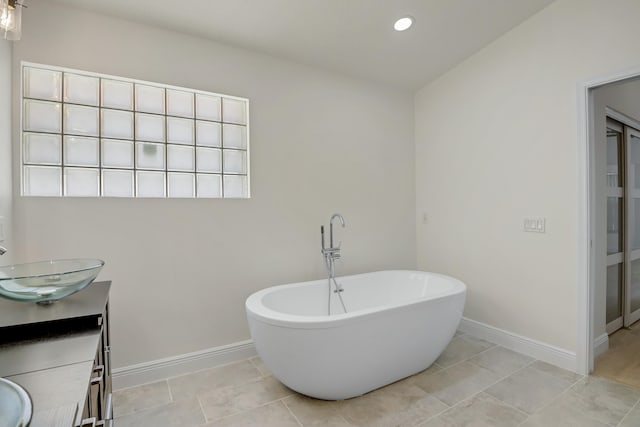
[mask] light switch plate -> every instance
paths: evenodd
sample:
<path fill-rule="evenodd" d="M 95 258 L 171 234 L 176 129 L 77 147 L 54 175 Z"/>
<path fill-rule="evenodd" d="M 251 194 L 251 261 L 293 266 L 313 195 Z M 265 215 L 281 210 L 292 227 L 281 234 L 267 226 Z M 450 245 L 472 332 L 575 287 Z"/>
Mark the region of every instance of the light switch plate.
<path fill-rule="evenodd" d="M 545 233 L 546 229 L 546 218 L 542 217 L 528 217 L 524 219 L 524 231 L 527 232 Z"/>

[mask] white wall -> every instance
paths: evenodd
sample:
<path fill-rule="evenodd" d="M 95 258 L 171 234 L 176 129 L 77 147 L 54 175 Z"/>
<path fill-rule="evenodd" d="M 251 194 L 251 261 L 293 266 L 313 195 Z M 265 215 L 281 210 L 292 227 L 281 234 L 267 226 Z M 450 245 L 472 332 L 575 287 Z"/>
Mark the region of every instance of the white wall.
<path fill-rule="evenodd" d="M 415 267 L 415 188 L 413 158 L 413 102 L 412 95 L 197 38 L 51 4 L 41 0 L 32 0 L 24 17 L 23 39 L 15 45 L 13 57 L 14 88 L 18 89 L 20 60 L 44 63 L 246 97 L 251 101 L 251 150 L 252 200 L 147 200 L 15 198 L 17 236 L 22 260 L 69 257 L 100 257 L 107 263 L 99 279 L 112 279 L 114 286 L 111 294 L 114 367 L 121 367 L 249 339 L 243 304 L 249 294 L 266 286 L 323 277 L 319 228 L 336 211 L 344 215 L 348 228 L 337 230 L 337 238 L 343 242 L 343 274 L 381 269 Z M 19 103 L 14 96 L 14 126 L 18 129 Z M 19 195 L 19 178 L 15 172 L 14 192 Z"/>
<path fill-rule="evenodd" d="M 580 83 L 640 66 L 640 59 L 635 54 L 640 34 L 637 18 L 640 14 L 640 1 L 559 0 L 415 94 L 417 195 L 417 244 L 418 268 L 455 275 L 469 285 L 465 317 L 574 352 L 577 345 L 577 306 L 578 284 L 578 158 L 578 88 Z M 528 216 L 547 217 L 547 232 L 543 234 L 523 233 L 523 219 Z M 427 225 L 421 222 L 422 211 L 428 214 Z"/>
<path fill-rule="evenodd" d="M 594 189 L 595 193 L 595 236 L 594 241 L 595 263 L 595 276 L 594 321 L 593 338 L 598 337 L 606 332 L 606 258 L 607 244 L 606 221 L 607 212 L 606 197 L 606 163 L 607 159 L 606 142 L 606 107 L 610 107 L 640 122 L 640 80 L 634 79 L 628 81 L 603 86 L 593 90 L 593 118 L 595 139 L 593 148 L 595 159 Z"/>
<path fill-rule="evenodd" d="M 0 258 L 0 265 L 4 265 L 11 264 L 15 247 L 12 241 L 12 158 L 11 131 L 11 64 L 12 42 L 0 39 L 0 217 L 4 217 L 4 241 L 0 241 L 0 245 L 8 249 L 8 252 Z"/>

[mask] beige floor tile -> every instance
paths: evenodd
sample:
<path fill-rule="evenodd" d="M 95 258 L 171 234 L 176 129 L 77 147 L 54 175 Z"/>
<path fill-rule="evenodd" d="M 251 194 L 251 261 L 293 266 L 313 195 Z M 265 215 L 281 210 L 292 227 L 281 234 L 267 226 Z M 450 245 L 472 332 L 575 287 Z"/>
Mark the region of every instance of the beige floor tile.
<path fill-rule="evenodd" d="M 613 425 L 617 425 L 636 403 L 640 398 L 640 391 L 625 386 L 602 378 L 594 377 L 588 377 L 581 380 L 566 393 L 561 396 L 557 403 L 576 408 L 591 418 Z"/>
<path fill-rule="evenodd" d="M 428 393 L 432 394 L 440 400 L 449 405 L 452 406 L 483 390 L 500 379 L 499 375 L 489 370 L 469 362 L 463 362 L 449 368 L 434 372 L 414 379 L 415 384 Z"/>
<path fill-rule="evenodd" d="M 530 366 L 535 369 L 544 372 L 572 383 L 576 382 L 583 377 L 583 376 L 574 372 L 557 367 L 548 363 L 536 360 Z"/>
<path fill-rule="evenodd" d="M 502 376 L 507 376 L 524 367 L 532 363 L 535 359 L 499 346 L 496 346 L 469 359 L 469 362 L 473 363 L 490 370 Z"/>
<path fill-rule="evenodd" d="M 447 409 L 448 406 L 407 380 L 403 380 L 353 399 L 344 401 L 340 409 L 341 415 L 351 424 L 357 426 L 414 426 L 427 419 Z"/>
<path fill-rule="evenodd" d="M 119 391 L 114 394 L 114 410 L 118 427 L 176 426 L 185 427 L 205 425 L 223 427 L 247 426 L 266 427 L 344 427 L 365 426 L 369 427 L 408 426 L 435 427 L 506 427 L 520 425 L 528 427 L 600 427 L 605 426 L 640 427 L 640 391 L 601 378 L 581 376 L 467 335 L 458 334 L 435 365 L 422 372 L 362 396 L 344 401 L 322 401 L 300 395 L 288 389 L 276 380 L 258 357 L 156 383 Z M 633 346 L 633 340 L 626 339 L 624 345 Z"/>
<path fill-rule="evenodd" d="M 116 416 L 121 416 L 161 405 L 166 404 L 171 402 L 171 396 L 169 390 L 167 381 L 162 381 L 122 390 L 115 391 L 113 394 L 113 411 Z"/>
<path fill-rule="evenodd" d="M 174 400 L 187 399 L 212 390 L 216 388 L 228 387 L 241 384 L 258 379 L 262 376 L 259 370 L 248 360 L 230 364 L 169 379 L 168 381 L 170 390 Z"/>
<path fill-rule="evenodd" d="M 256 408 L 263 405 L 283 398 L 292 395 L 293 392 L 287 388 L 271 375 L 263 378 L 236 386 L 232 386 L 223 388 L 217 388 L 199 395 L 199 398 L 205 415 L 208 421 L 217 419 L 241 412 Z"/>
<path fill-rule="evenodd" d="M 205 422 L 204 414 L 202 413 L 199 402 L 196 398 L 192 398 L 145 410 L 136 412 L 132 414 L 118 417 L 114 421 L 114 425 L 121 427 L 186 427 L 199 426 Z"/>
<path fill-rule="evenodd" d="M 542 409 L 543 410 L 529 417 L 520 427 L 606 427 L 608 425 L 592 418 L 583 413 L 577 408 L 558 403 L 554 403 Z"/>
<path fill-rule="evenodd" d="M 206 426 L 211 427 L 300 427 L 300 425 L 282 401 L 278 401 L 252 410 L 235 415 L 208 423 Z"/>
<path fill-rule="evenodd" d="M 455 424 L 449 419 L 448 418 L 444 418 L 440 415 L 432 418 L 423 423 L 420 424 L 416 427 L 460 427 Z"/>
<path fill-rule="evenodd" d="M 443 368 L 435 364 L 432 365 L 428 368 L 412 376 L 407 378 L 406 381 L 412 382 L 412 383 L 424 381 L 424 377 L 428 377 L 436 372 L 441 371 Z"/>
<path fill-rule="evenodd" d="M 581 377 L 565 370 L 537 361 L 527 367 L 520 370 L 485 390 L 488 394 L 520 410 L 530 414 L 538 410 L 549 403 L 572 385 Z"/>
<path fill-rule="evenodd" d="M 621 422 L 618 427 L 635 427 L 640 426 L 640 402 L 625 416 Z"/>
<path fill-rule="evenodd" d="M 271 371 L 269 369 L 264 363 L 260 357 L 256 356 L 249 359 L 254 365 L 261 373 L 263 376 L 267 376 L 272 375 Z"/>
<path fill-rule="evenodd" d="M 340 415 L 340 409 L 344 401 L 327 401 L 310 398 L 299 394 L 295 394 L 284 399 L 284 403 L 304 427 L 322 427 L 326 426 L 339 427 L 349 427 L 353 425 L 349 423 Z"/>
<path fill-rule="evenodd" d="M 519 425 L 527 419 L 527 415 L 513 408 L 506 405 L 487 394 L 482 392 L 471 398 L 462 402 L 435 418 L 419 426 L 421 427 L 434 427 L 438 426 L 455 427 L 514 427 Z"/>
<path fill-rule="evenodd" d="M 437 366 L 447 367 L 459 362 L 470 358 L 494 346 L 494 344 L 488 342 L 468 335 L 460 335 L 462 336 L 455 337 L 436 361 Z"/>

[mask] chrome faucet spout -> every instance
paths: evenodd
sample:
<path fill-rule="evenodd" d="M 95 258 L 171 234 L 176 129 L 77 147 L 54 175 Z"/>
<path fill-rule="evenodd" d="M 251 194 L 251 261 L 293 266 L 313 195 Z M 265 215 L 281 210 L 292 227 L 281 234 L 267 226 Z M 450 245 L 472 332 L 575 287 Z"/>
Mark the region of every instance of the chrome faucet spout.
<path fill-rule="evenodd" d="M 342 215 L 338 213 L 335 213 L 331 216 L 330 221 L 330 247 L 332 248 L 334 247 L 333 242 L 333 223 L 334 219 L 338 218 L 340 221 L 343 228 L 346 226 L 345 221 Z"/>
<path fill-rule="evenodd" d="M 337 218 L 340 220 L 342 227 L 344 227 L 346 226 L 345 221 L 342 215 L 338 213 L 334 213 L 331 217 L 330 221 L 330 225 L 332 225 L 335 218 Z"/>
<path fill-rule="evenodd" d="M 0 255 L 4 255 L 7 251 L 7 249 L 5 247 L 1 246 L 0 247 Z"/>

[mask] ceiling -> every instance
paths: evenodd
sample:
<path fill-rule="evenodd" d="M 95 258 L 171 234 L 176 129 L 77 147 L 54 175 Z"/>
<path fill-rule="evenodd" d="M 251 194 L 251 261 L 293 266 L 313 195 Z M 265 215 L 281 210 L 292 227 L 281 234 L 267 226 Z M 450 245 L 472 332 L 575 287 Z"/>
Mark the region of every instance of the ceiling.
<path fill-rule="evenodd" d="M 187 0 L 55 0 L 59 3 L 174 30 L 337 72 L 410 90 L 415 90 L 425 85 L 506 32 L 550 4 L 553 0 Z M 415 20 L 413 27 L 404 32 L 395 32 L 392 27 L 395 19 L 410 14 Z"/>

